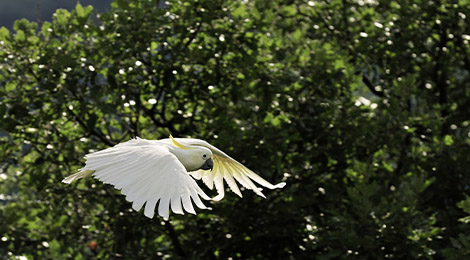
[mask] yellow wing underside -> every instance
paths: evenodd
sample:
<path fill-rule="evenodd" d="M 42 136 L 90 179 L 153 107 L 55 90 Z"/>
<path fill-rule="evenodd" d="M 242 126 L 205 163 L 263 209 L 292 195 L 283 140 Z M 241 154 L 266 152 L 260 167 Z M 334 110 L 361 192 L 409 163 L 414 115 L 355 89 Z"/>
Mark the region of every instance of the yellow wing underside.
<path fill-rule="evenodd" d="M 280 183 L 276 185 L 271 184 L 249 169 L 231 158 L 222 156 L 215 153 L 213 153 L 214 167 L 212 171 L 199 170 L 195 172 L 191 172 L 192 176 L 197 179 L 202 179 L 205 184 L 212 190 L 215 184 L 218 195 L 212 199 L 215 200 L 221 200 L 224 196 L 225 191 L 223 179 L 225 180 L 231 190 L 239 196 L 242 197 L 241 192 L 236 182 L 237 181 L 245 188 L 253 191 L 258 195 L 265 198 L 264 194 L 261 192 L 261 188 L 259 188 L 252 182 L 254 181 L 265 187 L 272 189 L 281 188 L 286 184 L 284 183 Z"/>

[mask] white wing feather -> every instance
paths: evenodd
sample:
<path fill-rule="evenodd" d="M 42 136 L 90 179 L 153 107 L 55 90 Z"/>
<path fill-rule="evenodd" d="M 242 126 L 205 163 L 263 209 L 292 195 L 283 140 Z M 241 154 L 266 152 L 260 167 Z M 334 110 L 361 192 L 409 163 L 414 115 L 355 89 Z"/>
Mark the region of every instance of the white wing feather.
<path fill-rule="evenodd" d="M 183 207 L 188 213 L 196 214 L 191 201 L 191 198 L 197 206 L 202 209 L 206 208 L 199 197 L 200 196 L 207 200 L 211 200 L 198 186 L 192 177 L 191 178 L 175 155 L 169 152 L 169 148 L 156 142 L 140 139 L 134 139 L 104 150 L 93 153 L 86 156 L 86 166 L 81 170 L 94 170 L 93 176 L 106 183 L 112 184 L 125 195 L 127 200 L 133 203 L 132 207 L 138 212 L 145 203 L 144 215 L 152 219 L 158 202 L 158 214 L 164 218 L 168 218 L 170 205 L 173 212 L 179 214 L 184 214 Z"/>

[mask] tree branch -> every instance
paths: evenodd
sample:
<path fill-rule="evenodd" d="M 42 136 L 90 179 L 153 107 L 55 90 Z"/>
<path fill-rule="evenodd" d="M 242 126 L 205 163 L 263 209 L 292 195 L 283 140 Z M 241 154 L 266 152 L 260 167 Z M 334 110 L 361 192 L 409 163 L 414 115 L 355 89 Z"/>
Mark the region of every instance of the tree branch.
<path fill-rule="evenodd" d="M 73 111 L 74 110 L 69 109 L 68 110 L 75 118 L 80 125 L 85 129 L 89 129 L 90 133 L 99 138 L 101 141 L 110 146 L 114 146 L 115 144 L 104 136 L 104 134 L 95 127 L 92 127 L 90 130 L 87 124 Z"/>
<path fill-rule="evenodd" d="M 372 93 L 380 97 L 384 97 L 385 96 L 384 92 L 380 91 L 377 91 L 370 80 L 366 75 L 362 74 L 362 81 L 368 88 Z"/>
<path fill-rule="evenodd" d="M 165 226 L 166 230 L 167 228 L 168 235 L 170 238 L 174 246 L 176 253 L 180 256 L 184 258 L 188 257 L 187 256 L 183 249 L 176 233 L 172 225 L 169 220 L 164 220 Z"/>

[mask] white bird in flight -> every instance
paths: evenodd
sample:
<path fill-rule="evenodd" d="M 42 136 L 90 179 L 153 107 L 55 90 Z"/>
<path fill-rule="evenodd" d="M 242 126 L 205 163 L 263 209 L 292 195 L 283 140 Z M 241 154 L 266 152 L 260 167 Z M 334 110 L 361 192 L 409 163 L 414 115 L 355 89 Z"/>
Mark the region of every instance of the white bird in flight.
<path fill-rule="evenodd" d="M 65 178 L 62 182 L 68 184 L 77 179 L 92 176 L 119 189 L 131 203 L 134 210 L 139 211 L 145 203 L 144 215 L 152 219 L 158 202 L 158 215 L 168 219 L 170 204 L 172 212 L 179 214 L 184 214 L 183 207 L 188 213 L 196 214 L 190 199 L 201 209 L 206 209 L 199 196 L 206 200 L 221 200 L 224 196 L 224 179 L 232 191 L 242 198 L 242 194 L 235 181 L 239 182 L 242 186 L 253 191 L 258 195 L 265 198 L 262 192 L 252 181 L 270 189 L 281 188 L 285 186 L 284 182 L 274 185 L 264 179 L 214 146 L 203 140 L 188 138 L 173 138 L 170 134 L 170 138 L 158 140 L 146 140 L 139 137 L 106 149 L 85 155 L 86 165 L 76 173 Z M 215 184 L 218 195 L 211 199 L 197 184 L 194 179 L 201 180 L 212 190 Z"/>

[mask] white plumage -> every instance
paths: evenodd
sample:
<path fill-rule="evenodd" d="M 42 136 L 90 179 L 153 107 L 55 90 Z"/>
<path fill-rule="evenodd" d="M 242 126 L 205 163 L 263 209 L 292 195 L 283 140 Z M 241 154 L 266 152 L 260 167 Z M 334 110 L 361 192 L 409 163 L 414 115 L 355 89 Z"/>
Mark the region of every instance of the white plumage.
<path fill-rule="evenodd" d="M 218 195 L 212 200 L 221 200 L 224 196 L 224 187 L 223 180 L 225 180 L 231 190 L 241 197 L 243 197 L 235 181 L 239 181 L 246 189 L 250 189 L 260 196 L 265 197 L 252 180 L 269 189 L 282 188 L 286 183 L 273 185 L 262 178 L 252 171 L 207 142 L 199 139 L 185 138 L 174 138 L 170 136 L 170 139 L 154 140 L 148 140 L 137 138 L 97 152 L 86 155 L 86 165 L 77 173 L 67 177 L 62 181 L 68 184 L 75 180 L 93 175 L 94 177 L 119 189 L 128 201 L 132 202 L 132 208 L 138 212 L 145 204 L 144 215 L 152 219 L 158 201 L 158 214 L 165 218 L 169 218 L 169 209 L 178 214 L 184 214 L 183 209 L 189 213 L 196 214 L 192 204 L 192 200 L 201 210 L 206 208 L 200 198 L 211 200 L 201 189 L 190 175 L 197 179 L 201 179 L 212 190 L 215 184 Z"/>

